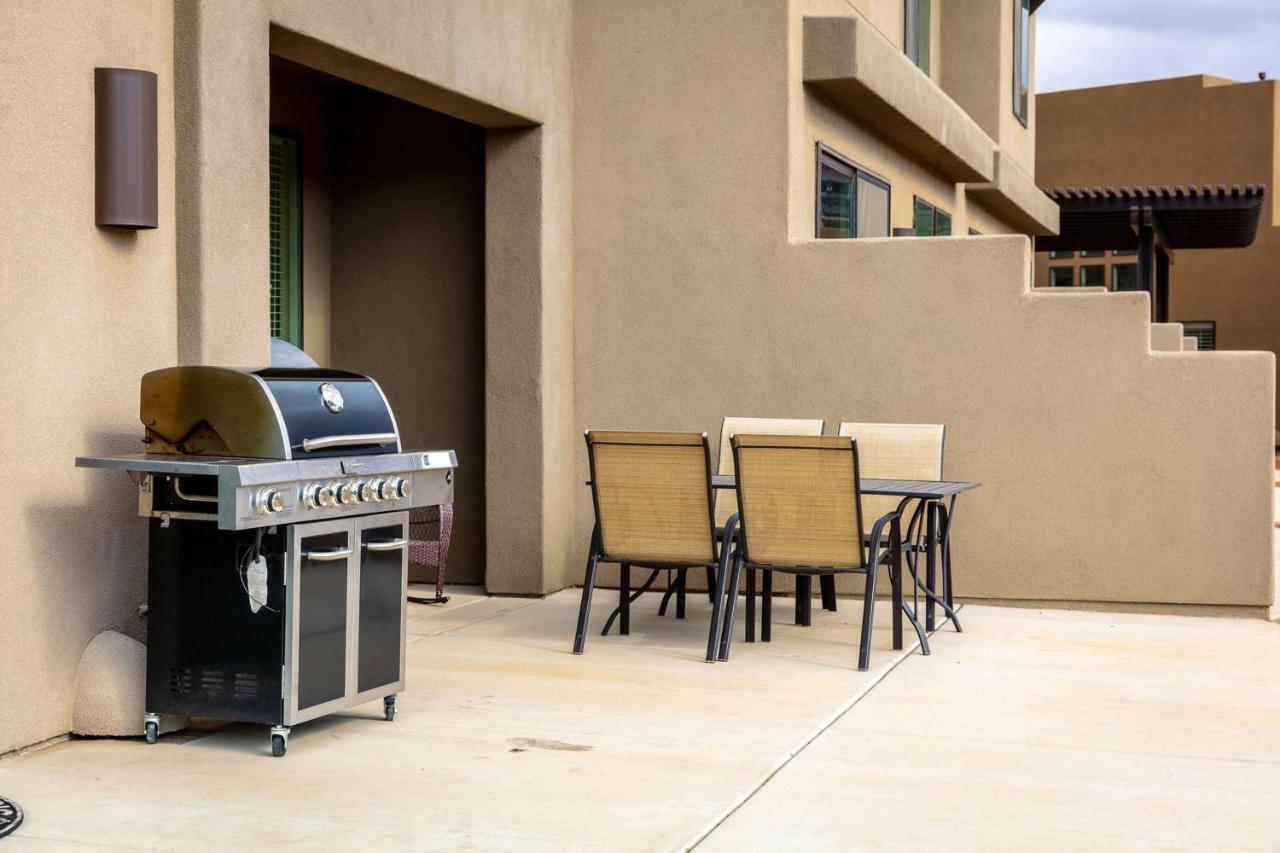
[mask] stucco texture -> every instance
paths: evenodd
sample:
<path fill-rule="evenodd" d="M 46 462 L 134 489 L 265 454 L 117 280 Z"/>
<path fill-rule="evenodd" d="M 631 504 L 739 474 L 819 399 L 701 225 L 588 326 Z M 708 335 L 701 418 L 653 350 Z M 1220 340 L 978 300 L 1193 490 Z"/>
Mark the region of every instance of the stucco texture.
<path fill-rule="evenodd" d="M 0 501 L 0 753 L 67 732 L 72 724 L 75 677 L 81 653 L 99 631 L 110 628 L 141 639 L 143 626 L 136 607 L 146 599 L 145 525 L 136 518 L 136 497 L 126 477 L 74 469 L 76 454 L 139 451 L 142 426 L 137 421 L 138 379 L 143 372 L 175 362 L 173 53 L 172 2 L 162 1 L 32 3 L 3 1 L 0 9 L 0 221 L 0 363 L 3 367 L 3 412 L 0 416 L 0 454 L 12 478 Z M 137 233 L 94 226 L 94 66 L 138 67 L 158 74 L 159 228 Z"/>
<path fill-rule="evenodd" d="M 722 26 L 736 4 L 648 5 L 642 27 L 634 5 L 595 2 L 575 8 L 576 109 L 585 119 L 575 126 L 576 416 L 578 428 L 632 428 L 716 431 L 725 415 L 947 424 L 946 476 L 984 483 L 956 509 L 955 554 L 958 593 L 967 596 L 1071 600 L 1258 605 L 1271 603 L 1272 357 L 1267 353 L 1150 353 L 1146 295 L 1032 292 L 1029 241 L 1026 237 L 812 241 L 786 239 L 789 184 L 788 147 L 783 117 L 802 123 L 786 55 L 800 49 L 782 14 L 733 14 L 734 27 Z M 584 552 L 592 517 L 585 488 L 578 495 L 578 540 Z"/>
<path fill-rule="evenodd" d="M 1140 83 L 1052 93 L 1038 97 L 1040 116 L 1037 180 L 1043 186 L 1148 186 L 1266 184 L 1266 196 L 1254 244 L 1245 249 L 1177 250 L 1169 270 L 1169 319 L 1173 321 L 1215 321 L 1217 349 L 1280 351 L 1280 301 L 1276 297 L 1277 272 L 1280 268 L 1280 216 L 1274 198 L 1280 171 L 1280 85 L 1274 80 L 1241 83 L 1201 75 Z M 1076 265 L 1136 263 L 1135 256 L 1080 259 Z M 1037 284 L 1047 284 L 1048 254 L 1037 255 Z"/>

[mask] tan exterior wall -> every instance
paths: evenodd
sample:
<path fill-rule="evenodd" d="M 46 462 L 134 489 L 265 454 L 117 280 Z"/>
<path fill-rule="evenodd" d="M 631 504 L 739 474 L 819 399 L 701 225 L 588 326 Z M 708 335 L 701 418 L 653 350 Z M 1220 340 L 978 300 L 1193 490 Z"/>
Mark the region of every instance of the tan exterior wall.
<path fill-rule="evenodd" d="M 1272 602 L 1270 409 L 1274 396 L 1271 355 L 1151 353 L 1145 295 L 1032 292 L 1029 240 L 1019 236 L 945 239 L 813 240 L 794 227 L 796 209 L 812 209 L 812 173 L 795 165 L 811 154 L 797 65 L 796 17 L 812 7 L 794 3 L 785 19 L 776 6 L 721 3 L 647 5 L 644 27 L 633 5 L 592 1 L 575 9 L 576 126 L 574 138 L 577 287 L 575 411 L 578 429 L 620 427 L 717 431 L 725 415 L 947 423 L 947 476 L 982 481 L 983 490 L 962 500 L 954 547 L 961 595 L 1103 601 L 1263 605 Z M 586 489 L 577 494 L 579 547 L 584 550 L 593 517 Z M 795 133 L 780 131 L 789 102 Z M 859 160 L 876 155 L 869 147 L 845 152 Z M 584 453 L 578 452 L 579 481 L 586 476 Z"/>
<path fill-rule="evenodd" d="M 145 525 L 136 518 L 136 499 L 126 476 L 73 468 L 74 456 L 87 453 L 132 452 L 140 449 L 136 398 L 140 374 L 176 361 L 172 2 L 163 1 L 31 3 L 3 0 L 0 9 L 0 209 L 0 382 L 5 406 L 0 418 L 0 453 L 12 476 L 0 504 L 0 753 L 69 731 L 76 669 L 83 648 L 101 629 L 114 629 L 142 639 L 144 625 L 136 608 L 147 599 Z M 94 66 L 136 67 L 158 73 L 159 228 L 137 233 L 94 226 Z"/>
<path fill-rule="evenodd" d="M 211 0 L 184 0 L 177 5 L 181 38 L 178 60 L 192 97 L 180 104 L 178 119 L 201 130 L 190 150 L 180 151 L 179 175 L 190 174 L 192 216 L 200 225 L 179 253 L 192 258 L 178 284 L 220 308 L 191 322 L 186 337 L 203 343 L 190 349 L 202 358 L 214 352 L 222 362 L 254 364 L 265 360 L 266 296 L 236 299 L 243 281 L 266 281 L 266 209 L 255 200 L 265 198 L 268 52 L 487 128 L 485 459 L 488 585 L 492 591 L 530 593 L 559 588 L 567 582 L 572 523 L 567 483 L 572 475 L 572 332 L 563 318 L 572 314 L 568 140 L 572 103 L 569 93 L 568 3 L 526 2 L 487 5 L 455 0 L 383 0 L 374 13 L 356 15 L 344 0 L 244 0 L 233 5 Z M 235 321 L 240 350 L 202 342 L 222 340 L 229 322 Z M 496 175 L 509 177 L 503 184 L 491 185 Z"/>
<path fill-rule="evenodd" d="M 1280 300 L 1276 296 L 1280 278 L 1280 226 L 1273 194 L 1280 176 L 1280 133 L 1276 132 L 1280 88 L 1275 81 L 1236 83 L 1218 78 L 1197 76 L 1055 93 L 1038 97 L 1040 114 L 1037 180 L 1042 186 L 1201 185 L 1264 183 L 1268 189 L 1254 245 L 1244 249 L 1176 251 L 1170 271 L 1169 319 L 1173 321 L 1215 321 L 1218 350 L 1260 350 L 1280 353 Z M 1135 256 L 1050 261 L 1047 253 L 1037 254 L 1036 284 L 1047 285 L 1049 265 L 1106 263 L 1109 283 L 1112 263 L 1136 263 Z"/>

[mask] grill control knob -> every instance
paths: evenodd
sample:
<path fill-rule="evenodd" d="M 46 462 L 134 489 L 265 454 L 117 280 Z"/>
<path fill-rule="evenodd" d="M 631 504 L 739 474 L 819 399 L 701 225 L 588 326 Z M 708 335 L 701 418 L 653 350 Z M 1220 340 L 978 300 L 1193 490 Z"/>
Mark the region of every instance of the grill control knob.
<path fill-rule="evenodd" d="M 334 498 L 330 486 L 326 485 L 320 485 L 317 491 L 317 502 L 322 507 L 334 506 Z"/>
<path fill-rule="evenodd" d="M 411 481 L 407 478 L 396 478 L 398 496 L 401 498 L 406 498 L 410 497 L 411 491 Z"/>
<path fill-rule="evenodd" d="M 256 502 L 259 512 L 263 514 L 276 513 L 283 511 L 285 505 L 283 493 L 272 489 L 263 489 L 257 495 Z"/>
<path fill-rule="evenodd" d="M 369 483 L 372 494 L 371 501 L 376 502 L 383 500 L 383 489 L 384 481 L 380 479 L 375 479 Z"/>
<path fill-rule="evenodd" d="M 393 500 L 398 498 L 398 492 L 395 484 L 396 478 L 389 478 L 378 482 L 378 497 L 382 500 Z"/>
<path fill-rule="evenodd" d="M 341 506 L 341 491 L 344 487 L 342 483 L 336 481 L 328 484 L 329 496 L 327 506 L 335 508 Z"/>
<path fill-rule="evenodd" d="M 361 502 L 371 502 L 376 500 L 376 496 L 375 491 L 371 483 L 367 481 L 358 481 L 354 487 L 357 499 Z"/>
<path fill-rule="evenodd" d="M 352 505 L 358 503 L 358 498 L 355 485 L 347 483 L 339 483 L 334 485 L 333 490 L 338 503 L 345 505 Z"/>
<path fill-rule="evenodd" d="M 302 497 L 303 501 L 308 508 L 316 508 L 320 506 L 319 493 L 321 486 L 318 484 L 309 484 L 304 485 L 302 492 Z"/>

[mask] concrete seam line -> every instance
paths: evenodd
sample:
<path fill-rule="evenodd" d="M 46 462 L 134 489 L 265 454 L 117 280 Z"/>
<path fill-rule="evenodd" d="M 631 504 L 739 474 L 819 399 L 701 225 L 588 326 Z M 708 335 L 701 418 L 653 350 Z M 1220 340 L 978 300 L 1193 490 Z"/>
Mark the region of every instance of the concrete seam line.
<path fill-rule="evenodd" d="M 751 785 L 747 790 L 728 806 L 712 818 L 710 822 L 689 841 L 677 848 L 678 853 L 686 853 L 696 848 L 712 834 L 719 826 L 757 794 L 766 784 L 822 734 L 843 716 L 902 663 L 910 659 L 921 646 L 918 638 L 913 645 L 902 653 L 898 658 L 870 681 L 800 740 L 798 744 L 782 756 Z M 934 630 L 928 633 L 930 637 L 951 621 L 949 617 L 942 620 Z"/>

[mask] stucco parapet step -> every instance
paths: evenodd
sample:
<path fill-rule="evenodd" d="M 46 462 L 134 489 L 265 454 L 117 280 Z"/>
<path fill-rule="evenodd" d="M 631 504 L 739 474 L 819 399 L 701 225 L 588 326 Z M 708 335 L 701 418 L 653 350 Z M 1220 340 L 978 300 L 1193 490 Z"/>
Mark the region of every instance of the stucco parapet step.
<path fill-rule="evenodd" d="M 979 125 L 914 63 L 856 12 L 854 17 L 805 17 L 803 24 L 803 78 L 805 85 L 955 182 L 982 182 L 993 181 L 995 144 Z"/>
<path fill-rule="evenodd" d="M 997 149 L 994 153 L 994 174 L 991 181 L 982 183 L 969 183 L 964 186 L 967 196 L 1023 232 L 1037 236 L 1048 236 L 1059 234 L 1059 205 L 1038 187 L 1030 176 L 1010 157 Z"/>

